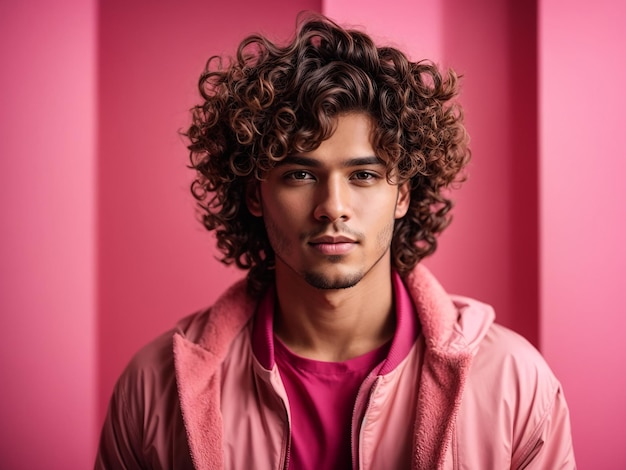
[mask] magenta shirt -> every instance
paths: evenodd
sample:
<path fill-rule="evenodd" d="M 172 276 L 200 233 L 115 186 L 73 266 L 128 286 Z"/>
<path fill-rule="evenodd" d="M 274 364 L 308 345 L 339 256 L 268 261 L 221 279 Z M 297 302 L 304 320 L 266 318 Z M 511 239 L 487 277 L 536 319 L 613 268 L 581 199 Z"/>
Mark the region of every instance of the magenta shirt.
<path fill-rule="evenodd" d="M 389 343 L 366 354 L 343 362 L 323 362 L 300 357 L 290 351 L 279 339 L 275 337 L 275 360 L 288 396 L 293 431 L 291 440 L 290 469 L 314 470 L 323 469 L 351 469 L 351 424 L 354 405 L 359 388 L 370 371 L 384 359 L 389 347 Z"/>
<path fill-rule="evenodd" d="M 392 276 L 396 309 L 396 330 L 391 341 L 379 348 L 364 355 L 337 363 L 312 360 L 298 356 L 289 350 L 273 333 L 274 300 L 275 292 L 271 288 L 259 304 L 253 332 L 253 347 L 255 355 L 263 366 L 270 370 L 276 364 L 287 393 L 291 418 L 291 444 L 289 458 L 290 469 L 352 468 L 352 423 L 356 397 L 362 383 L 369 374 L 383 375 L 394 369 L 408 354 L 419 333 L 419 325 L 413 304 L 398 274 L 394 272 Z"/>

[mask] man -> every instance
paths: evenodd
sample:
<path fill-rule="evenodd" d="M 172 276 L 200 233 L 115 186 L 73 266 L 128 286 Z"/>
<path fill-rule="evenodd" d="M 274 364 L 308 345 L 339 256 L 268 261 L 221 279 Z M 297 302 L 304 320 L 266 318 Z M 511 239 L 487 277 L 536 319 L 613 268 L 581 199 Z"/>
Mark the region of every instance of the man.
<path fill-rule="evenodd" d="M 223 67 L 218 57 L 210 60 L 199 84 L 203 102 L 194 109 L 192 125 L 187 133 L 196 177 L 191 190 L 201 206 L 205 228 L 215 231 L 224 262 L 248 269 L 247 279 L 231 287 L 211 308 L 181 320 L 177 326 L 138 353 L 117 383 L 103 430 L 96 468 L 299 469 L 574 468 L 568 413 L 560 385 L 537 351 L 518 335 L 495 324 L 491 307 L 471 299 L 449 296 L 419 261 L 436 249 L 436 236 L 446 227 L 451 203 L 443 191 L 461 176 L 470 154 L 459 108 L 452 102 L 458 87 L 455 73 L 443 74 L 429 62 L 412 63 L 395 48 L 377 48 L 366 34 L 344 29 L 321 16 L 303 20 L 292 42 L 282 47 L 259 35 L 242 41 L 235 61 Z"/>

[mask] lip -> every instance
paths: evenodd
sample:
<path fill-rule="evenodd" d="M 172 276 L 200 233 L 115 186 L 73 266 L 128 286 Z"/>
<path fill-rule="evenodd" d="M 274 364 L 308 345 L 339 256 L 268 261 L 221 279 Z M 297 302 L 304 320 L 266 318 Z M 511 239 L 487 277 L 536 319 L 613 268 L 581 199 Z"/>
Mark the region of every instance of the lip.
<path fill-rule="evenodd" d="M 309 241 L 310 244 L 329 244 L 350 243 L 356 243 L 355 239 L 345 236 L 337 236 L 326 235 L 317 237 Z"/>
<path fill-rule="evenodd" d="M 353 250 L 357 243 L 357 241 L 347 236 L 329 236 L 325 235 L 313 239 L 309 241 L 309 245 L 322 254 L 327 255 L 343 255 L 348 253 Z"/>

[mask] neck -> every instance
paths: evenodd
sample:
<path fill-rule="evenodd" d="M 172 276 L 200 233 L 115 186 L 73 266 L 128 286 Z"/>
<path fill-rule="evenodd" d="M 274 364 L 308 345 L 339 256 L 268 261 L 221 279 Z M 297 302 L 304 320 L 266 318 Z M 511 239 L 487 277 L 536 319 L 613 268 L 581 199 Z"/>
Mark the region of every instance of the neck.
<path fill-rule="evenodd" d="M 301 356 L 317 360 L 338 362 L 362 355 L 381 346 L 392 338 L 395 330 L 395 318 L 392 281 L 389 267 L 370 272 L 358 283 L 353 287 L 345 289 L 319 289 L 311 286 L 291 271 L 282 269 L 277 266 L 276 275 L 277 297 L 277 312 L 274 329 L 278 337 L 295 353 Z"/>

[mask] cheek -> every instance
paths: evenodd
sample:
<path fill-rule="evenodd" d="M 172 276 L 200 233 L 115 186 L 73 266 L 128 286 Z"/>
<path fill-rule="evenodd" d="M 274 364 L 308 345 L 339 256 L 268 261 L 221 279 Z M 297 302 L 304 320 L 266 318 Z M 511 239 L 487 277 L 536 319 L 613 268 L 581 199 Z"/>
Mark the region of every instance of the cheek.
<path fill-rule="evenodd" d="M 303 191 L 293 191 L 279 190 L 277 191 L 264 191 L 262 195 L 264 211 L 268 211 L 271 216 L 275 218 L 286 219 L 297 219 L 305 216 L 310 207 L 310 201 L 312 196 Z"/>
<path fill-rule="evenodd" d="M 396 190 L 391 188 L 385 188 L 384 190 L 365 195 L 365 197 L 360 200 L 359 205 L 364 213 L 372 217 L 383 217 L 387 215 L 393 216 L 398 213 L 399 206 L 397 205 L 398 199 L 398 194 Z"/>
<path fill-rule="evenodd" d="M 395 220 L 392 220 L 384 226 L 382 228 L 377 235 L 377 241 L 379 249 L 385 250 L 388 249 L 391 244 L 393 236 L 395 224 Z"/>

